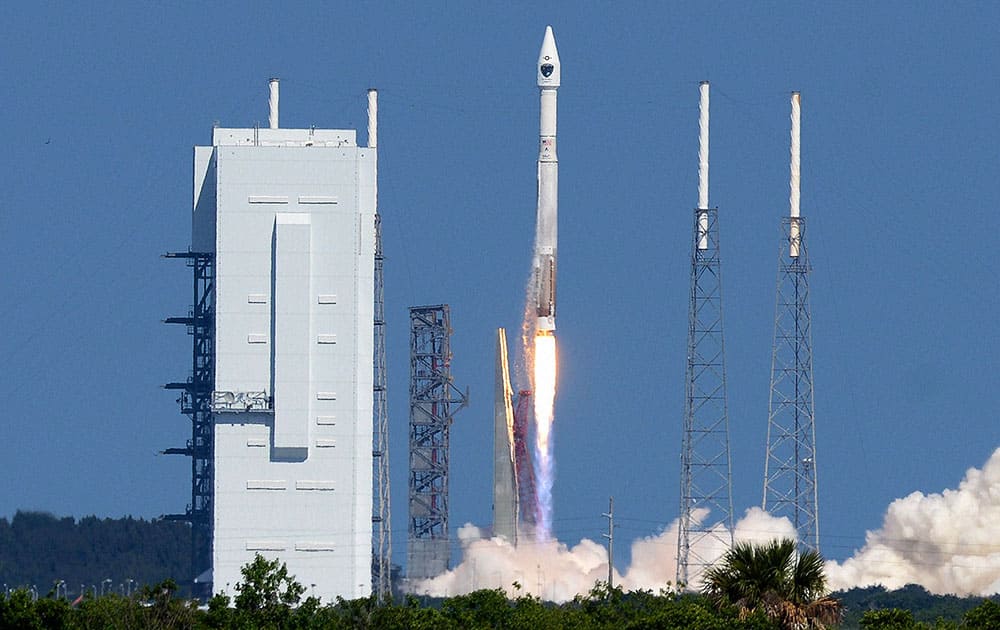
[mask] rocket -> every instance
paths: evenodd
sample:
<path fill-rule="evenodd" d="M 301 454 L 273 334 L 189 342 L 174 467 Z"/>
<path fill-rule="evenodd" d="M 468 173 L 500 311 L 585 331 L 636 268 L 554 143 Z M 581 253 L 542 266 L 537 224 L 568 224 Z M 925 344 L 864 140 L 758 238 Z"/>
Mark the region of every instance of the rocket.
<path fill-rule="evenodd" d="M 537 317 L 536 332 L 540 334 L 552 334 L 555 329 L 556 294 L 557 222 L 558 190 L 558 163 L 556 151 L 557 107 L 557 91 L 560 84 L 560 63 L 552 28 L 547 25 L 539 56 L 537 66 L 537 84 L 540 90 L 540 115 L 539 154 L 537 164 L 537 199 L 536 232 L 533 266 L 533 291 Z"/>

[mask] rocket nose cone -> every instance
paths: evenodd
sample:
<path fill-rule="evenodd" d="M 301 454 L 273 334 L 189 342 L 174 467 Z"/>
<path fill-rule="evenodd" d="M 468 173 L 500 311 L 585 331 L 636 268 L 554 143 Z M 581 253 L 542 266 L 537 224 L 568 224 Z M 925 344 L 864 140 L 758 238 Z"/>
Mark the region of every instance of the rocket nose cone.
<path fill-rule="evenodd" d="M 537 67 L 537 85 L 540 87 L 559 87 L 561 70 L 559 58 L 554 36 L 551 26 L 547 26 L 539 55 Z"/>

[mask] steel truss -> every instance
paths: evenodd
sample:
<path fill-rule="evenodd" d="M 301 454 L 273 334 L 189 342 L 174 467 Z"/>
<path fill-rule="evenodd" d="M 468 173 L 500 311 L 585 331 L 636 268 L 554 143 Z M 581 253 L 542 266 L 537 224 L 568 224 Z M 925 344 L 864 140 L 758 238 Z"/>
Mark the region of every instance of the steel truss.
<path fill-rule="evenodd" d="M 391 597 L 391 529 L 388 422 L 383 270 L 384 257 L 382 248 L 381 215 L 375 214 L 374 324 L 374 411 L 373 462 L 374 500 L 372 520 L 373 524 L 373 546 L 372 589 L 378 601 L 382 602 Z"/>
<path fill-rule="evenodd" d="M 448 489 L 449 485 L 449 435 L 454 413 L 466 405 L 468 397 L 454 386 L 450 370 L 452 356 L 450 348 L 450 310 L 448 305 L 410 307 L 411 338 L 410 391 L 408 561 L 408 579 L 428 578 L 444 572 L 448 567 L 450 558 Z"/>
<path fill-rule="evenodd" d="M 764 480 L 763 508 L 774 516 L 786 517 L 794 524 L 801 549 L 819 551 L 818 496 L 816 469 L 811 314 L 809 303 L 809 276 L 811 269 L 807 254 L 804 218 L 784 218 L 779 254 L 773 350 L 772 356 L 766 457 Z M 790 255 L 797 248 L 798 256 Z"/>
<path fill-rule="evenodd" d="M 733 520 L 731 467 L 725 370 L 721 271 L 717 209 L 695 209 L 693 229 L 685 408 L 681 461 L 680 518 L 678 533 L 677 584 L 697 588 L 704 569 L 732 544 Z"/>
<path fill-rule="evenodd" d="M 171 324 L 184 324 L 192 338 L 192 372 L 187 381 L 166 384 L 166 388 L 182 392 L 179 399 L 182 413 L 190 417 L 192 424 L 192 436 L 184 448 L 167 448 L 164 453 L 191 456 L 192 474 L 191 501 L 184 514 L 165 515 L 166 519 L 190 522 L 192 530 L 191 567 L 195 580 L 192 586 L 192 596 L 207 599 L 213 595 L 211 579 L 199 576 L 209 576 L 212 563 L 212 542 L 214 433 L 212 411 L 212 395 L 214 387 L 214 343 L 215 321 L 214 298 L 214 254 L 194 252 L 165 253 L 166 258 L 184 259 L 193 272 L 193 305 L 187 317 L 169 317 L 164 322 Z"/>

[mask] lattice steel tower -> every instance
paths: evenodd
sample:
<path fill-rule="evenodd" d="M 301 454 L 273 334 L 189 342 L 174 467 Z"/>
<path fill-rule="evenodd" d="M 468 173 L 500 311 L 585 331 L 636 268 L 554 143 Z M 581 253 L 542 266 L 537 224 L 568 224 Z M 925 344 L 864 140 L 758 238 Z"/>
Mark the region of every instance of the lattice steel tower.
<path fill-rule="evenodd" d="M 799 212 L 800 182 L 800 94 L 794 91 L 791 96 L 791 127 L 790 216 L 783 220 L 778 269 L 775 322 L 771 374 L 767 442 L 764 479 L 763 508 L 774 516 L 786 517 L 795 525 L 801 549 L 819 550 L 818 497 L 816 466 L 811 325 L 809 301 L 809 264 L 806 246 L 805 223 Z"/>
<path fill-rule="evenodd" d="M 376 194 L 374 274 L 374 315 L 373 432 L 373 545 L 372 590 L 379 602 L 391 596 L 391 526 L 387 392 L 383 269 L 384 261 L 382 242 L 381 218 L 378 209 L 377 184 L 377 169 L 376 165 Z M 377 91 L 371 88 L 368 92 L 368 146 L 377 150 Z"/>
<path fill-rule="evenodd" d="M 454 414 L 467 404 L 468 397 L 454 386 L 450 370 L 451 361 L 450 338 L 450 310 L 448 305 L 410 307 L 411 329 L 409 471 L 409 501 L 407 571 L 408 579 L 423 579 L 440 574 L 448 568 L 450 557 L 450 545 L 448 525 L 449 434 Z"/>
<path fill-rule="evenodd" d="M 693 215 L 690 304 L 686 380 L 686 400 L 681 460 L 680 520 L 678 534 L 677 582 L 695 588 L 705 568 L 732 544 L 733 516 L 723 326 L 722 291 L 718 220 L 718 211 L 708 205 L 708 131 L 709 83 L 701 82 L 700 89 L 699 204 Z"/>
<path fill-rule="evenodd" d="M 184 259 L 193 272 L 193 292 L 191 309 L 186 317 L 168 317 L 164 323 L 184 325 L 192 339 L 192 368 L 190 377 L 184 382 L 167 383 L 164 388 L 180 391 L 181 412 L 192 420 L 192 436 L 183 447 L 165 449 L 162 453 L 191 456 L 192 477 L 191 501 L 184 514 L 165 515 L 164 519 L 188 522 L 192 527 L 191 568 L 195 581 L 192 586 L 192 596 L 207 599 L 213 595 L 213 585 L 209 576 L 212 565 L 213 501 L 214 490 L 213 473 L 214 444 L 211 402 L 215 379 L 214 358 L 215 315 L 214 298 L 214 255 L 210 253 L 181 252 L 164 254 L 166 258 Z"/>
<path fill-rule="evenodd" d="M 391 595 L 391 522 L 389 476 L 389 436 L 388 423 L 383 271 L 383 258 L 380 215 L 375 216 L 375 234 L 376 238 L 375 259 L 374 358 L 374 413 L 373 460 L 374 502 L 372 519 L 373 523 L 373 591 L 380 602 Z"/>

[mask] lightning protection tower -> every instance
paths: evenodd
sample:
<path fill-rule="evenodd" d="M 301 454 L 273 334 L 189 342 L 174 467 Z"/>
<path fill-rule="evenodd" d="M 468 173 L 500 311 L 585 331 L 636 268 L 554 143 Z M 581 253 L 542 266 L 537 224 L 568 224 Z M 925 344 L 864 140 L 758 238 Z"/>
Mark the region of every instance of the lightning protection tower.
<path fill-rule="evenodd" d="M 732 544 L 733 516 L 724 347 L 721 272 L 717 208 L 710 208 L 708 200 L 708 155 L 709 83 L 703 81 L 700 86 L 699 206 L 694 212 L 691 264 L 691 283 L 686 381 L 686 400 L 681 459 L 680 523 L 678 533 L 677 583 L 696 587 L 705 568 Z"/>
<path fill-rule="evenodd" d="M 778 269 L 767 439 L 764 480 L 763 509 L 775 516 L 786 517 L 794 524 L 801 549 L 819 551 L 818 514 L 818 498 L 816 469 L 811 327 L 809 300 L 809 266 L 805 235 L 805 223 L 799 212 L 800 180 L 800 94 L 793 91 L 791 98 L 790 216 L 783 219 Z"/>
<path fill-rule="evenodd" d="M 391 596 L 391 526 L 387 390 L 383 271 L 384 259 L 382 245 L 381 217 L 378 210 L 377 175 L 374 182 L 375 188 L 374 317 L 373 428 L 373 493 L 374 501 L 372 517 L 373 537 L 372 591 L 380 603 Z M 368 92 L 368 146 L 377 149 L 377 91 L 371 88 Z M 377 174 L 377 152 L 375 156 Z"/>
<path fill-rule="evenodd" d="M 467 404 L 467 397 L 454 386 L 450 370 L 451 361 L 450 338 L 450 310 L 448 305 L 410 307 L 411 328 L 409 469 L 409 499 L 407 576 L 409 580 L 433 577 L 447 570 L 450 558 L 450 545 L 448 525 L 449 453 L 449 436 L 454 414 Z"/>

